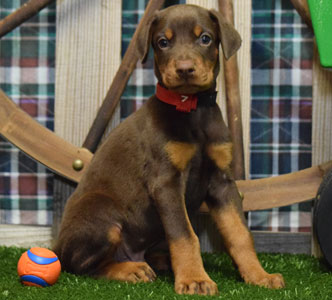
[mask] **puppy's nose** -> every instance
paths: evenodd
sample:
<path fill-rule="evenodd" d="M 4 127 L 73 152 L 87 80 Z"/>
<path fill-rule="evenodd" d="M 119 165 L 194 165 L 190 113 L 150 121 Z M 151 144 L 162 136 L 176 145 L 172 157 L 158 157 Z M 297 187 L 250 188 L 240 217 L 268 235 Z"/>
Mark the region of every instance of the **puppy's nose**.
<path fill-rule="evenodd" d="M 194 64 L 192 60 L 181 60 L 176 62 L 176 73 L 177 73 L 179 77 L 186 78 L 193 76 L 195 72 L 195 68 Z"/>

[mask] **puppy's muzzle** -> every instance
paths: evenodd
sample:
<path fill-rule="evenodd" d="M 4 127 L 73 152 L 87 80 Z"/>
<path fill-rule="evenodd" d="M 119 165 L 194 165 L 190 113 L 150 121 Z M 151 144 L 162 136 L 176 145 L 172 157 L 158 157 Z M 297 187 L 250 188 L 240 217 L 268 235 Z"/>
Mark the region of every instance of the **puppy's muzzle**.
<path fill-rule="evenodd" d="M 176 74 L 177 74 L 179 78 L 186 80 L 187 80 L 194 77 L 196 73 L 196 69 L 193 61 L 191 60 L 178 60 L 176 63 Z"/>

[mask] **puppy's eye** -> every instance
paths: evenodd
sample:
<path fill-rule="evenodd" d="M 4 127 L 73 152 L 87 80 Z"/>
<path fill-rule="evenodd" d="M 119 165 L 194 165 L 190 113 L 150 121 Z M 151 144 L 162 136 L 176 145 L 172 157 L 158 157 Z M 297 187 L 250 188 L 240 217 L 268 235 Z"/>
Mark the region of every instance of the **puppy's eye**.
<path fill-rule="evenodd" d="M 165 38 L 160 38 L 158 41 L 158 45 L 160 49 L 165 49 L 169 47 L 169 41 Z"/>
<path fill-rule="evenodd" d="M 207 46 L 211 44 L 212 40 L 212 39 L 209 35 L 205 34 L 204 34 L 202 35 L 201 35 L 200 39 L 200 43 L 205 46 Z"/>

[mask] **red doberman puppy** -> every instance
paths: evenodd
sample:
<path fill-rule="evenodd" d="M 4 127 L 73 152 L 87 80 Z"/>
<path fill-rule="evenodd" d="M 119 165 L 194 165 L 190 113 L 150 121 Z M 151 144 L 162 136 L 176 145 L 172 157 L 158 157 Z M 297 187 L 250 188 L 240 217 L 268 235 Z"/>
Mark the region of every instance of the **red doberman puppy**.
<path fill-rule="evenodd" d="M 256 256 L 252 238 L 245 224 L 240 197 L 231 173 L 232 147 L 228 131 L 216 101 L 216 78 L 219 72 L 219 43 L 227 60 L 240 48 L 241 40 L 239 34 L 218 12 L 191 5 L 177 5 L 157 12 L 145 25 L 139 36 L 137 51 L 145 62 L 151 43 L 154 49 L 155 73 L 159 82 L 155 94 L 136 112 L 114 129 L 96 153 L 87 171 L 66 206 L 59 236 L 54 250 L 60 258 L 63 268 L 69 272 L 132 282 L 155 280 L 156 275 L 146 261 L 146 255 L 157 243 L 167 239 L 172 269 L 175 276 L 175 292 L 182 294 L 217 294 L 217 285 L 210 279 L 203 266 L 198 239 L 194 232 L 189 219 L 205 201 L 222 236 L 226 248 L 245 282 L 270 288 L 280 288 L 285 285 L 281 274 L 269 274 L 264 271 Z"/>

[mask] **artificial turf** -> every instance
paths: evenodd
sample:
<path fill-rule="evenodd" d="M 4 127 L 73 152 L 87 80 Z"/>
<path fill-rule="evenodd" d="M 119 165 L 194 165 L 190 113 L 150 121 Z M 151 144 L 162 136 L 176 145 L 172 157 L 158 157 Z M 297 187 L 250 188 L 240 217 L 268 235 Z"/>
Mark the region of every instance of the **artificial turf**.
<path fill-rule="evenodd" d="M 273 254 L 260 254 L 259 258 L 264 268 L 269 272 L 279 272 L 283 274 L 286 282 L 286 288 L 279 290 L 271 290 L 248 285 L 243 283 L 228 256 L 224 254 L 203 254 L 204 265 L 211 278 L 217 283 L 219 290 L 219 296 L 176 295 L 173 290 L 173 277 L 171 273 L 159 274 L 158 279 L 152 283 L 133 284 L 107 281 L 78 276 L 66 273 L 62 273 L 57 283 L 53 287 L 41 288 L 22 286 L 16 272 L 17 261 L 25 249 L 10 247 L 0 247 L 0 299 L 27 300 L 43 299 L 47 300 L 54 299 L 64 300 L 71 299 L 82 299 L 86 300 L 95 299 L 147 300 L 200 299 L 225 299 L 229 300 L 236 299 L 272 300 L 277 299 L 284 300 L 289 299 L 314 300 L 332 299 L 332 274 L 325 265 L 315 258 L 305 255 Z"/>

